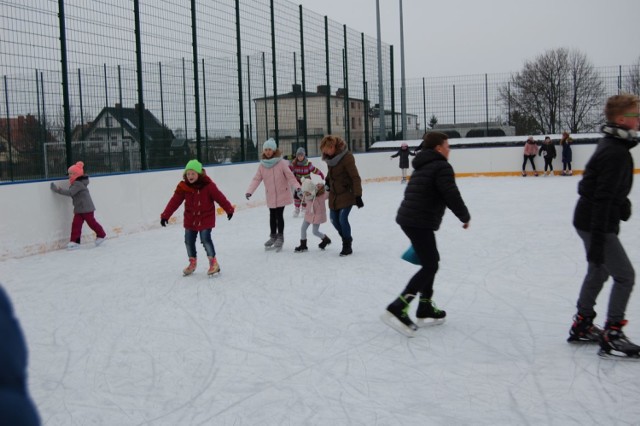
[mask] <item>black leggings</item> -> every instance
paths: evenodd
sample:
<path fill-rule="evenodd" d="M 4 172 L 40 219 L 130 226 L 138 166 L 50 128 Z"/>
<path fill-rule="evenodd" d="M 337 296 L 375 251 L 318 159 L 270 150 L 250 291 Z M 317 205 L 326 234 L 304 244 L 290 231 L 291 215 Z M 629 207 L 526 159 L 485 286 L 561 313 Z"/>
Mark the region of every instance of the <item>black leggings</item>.
<path fill-rule="evenodd" d="M 283 207 L 271 208 L 269 209 L 270 215 L 270 229 L 272 235 L 277 233 L 282 234 L 284 230 L 284 215 L 283 217 L 284 209 L 284 205 Z"/>
<path fill-rule="evenodd" d="M 536 168 L 534 162 L 535 155 L 524 155 L 524 160 L 522 166 L 523 173 L 525 170 L 527 161 L 528 159 L 531 163 L 533 169 L 535 172 Z"/>
<path fill-rule="evenodd" d="M 408 236 L 415 251 L 421 263 L 421 269 L 411 278 L 402 294 L 404 295 L 411 294 L 417 296 L 420 292 L 423 298 L 431 299 L 433 294 L 433 287 L 435 276 L 438 270 L 440 257 L 437 249 L 434 230 L 428 229 L 406 227 L 402 226 L 402 230 Z"/>
<path fill-rule="evenodd" d="M 545 173 L 549 167 L 550 172 L 551 171 L 553 171 L 553 167 L 552 162 L 553 158 L 548 157 L 544 157 L 544 163 L 545 161 L 544 169 Z"/>

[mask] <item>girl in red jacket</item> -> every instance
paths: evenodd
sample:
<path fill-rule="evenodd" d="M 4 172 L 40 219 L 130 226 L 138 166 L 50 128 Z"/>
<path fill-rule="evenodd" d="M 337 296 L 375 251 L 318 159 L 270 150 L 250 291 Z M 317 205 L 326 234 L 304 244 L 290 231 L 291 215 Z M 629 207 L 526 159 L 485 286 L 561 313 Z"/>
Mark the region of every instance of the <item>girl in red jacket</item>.
<path fill-rule="evenodd" d="M 234 208 L 212 180 L 206 174 L 200 162 L 196 160 L 192 160 L 187 163 L 182 180 L 177 187 L 161 216 L 161 226 L 165 227 L 171 216 L 184 201 L 184 214 L 185 242 L 190 264 L 182 271 L 185 276 L 191 275 L 195 270 L 197 265 L 196 240 L 198 234 L 207 254 L 209 261 L 208 275 L 213 275 L 221 270 L 216 258 L 216 252 L 211 236 L 212 229 L 215 225 L 216 208 L 215 203 L 219 204 L 226 213 L 229 220 L 233 217 Z"/>

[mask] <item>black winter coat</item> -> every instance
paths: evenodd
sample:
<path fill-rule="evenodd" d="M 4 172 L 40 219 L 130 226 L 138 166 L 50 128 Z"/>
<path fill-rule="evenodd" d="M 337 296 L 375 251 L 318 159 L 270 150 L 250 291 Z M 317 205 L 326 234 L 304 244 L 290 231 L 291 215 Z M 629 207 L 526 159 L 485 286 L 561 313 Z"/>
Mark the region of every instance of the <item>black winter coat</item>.
<path fill-rule="evenodd" d="M 553 143 L 545 144 L 543 143 L 540 148 L 539 151 L 539 155 L 549 159 L 555 159 L 557 155 L 556 149 Z"/>
<path fill-rule="evenodd" d="M 29 396 L 27 389 L 27 348 L 19 325 L 13 314 L 13 310 L 9 298 L 0 286 L 0 336 L 2 340 L 0 344 L 0 425 L 39 425 L 40 421 L 35 407 Z"/>
<path fill-rule="evenodd" d="M 432 149 L 424 149 L 418 153 L 412 163 L 414 171 L 405 190 L 404 197 L 397 214 L 396 221 L 400 226 L 423 228 L 435 230 L 439 229 L 446 208 L 448 208 L 458 217 L 461 222 L 466 223 L 470 221 L 470 215 L 456 184 L 453 168 L 444 156 Z"/>
<path fill-rule="evenodd" d="M 573 223 L 576 228 L 583 231 L 605 233 L 619 233 L 619 220 L 628 220 L 631 214 L 631 203 L 627 197 L 631 190 L 633 179 L 634 163 L 630 151 L 637 143 L 637 141 L 618 138 L 606 134 L 598 143 L 596 150 L 586 165 L 583 177 L 578 186 L 578 192 L 580 196 L 575 209 Z"/>
<path fill-rule="evenodd" d="M 390 156 L 393 158 L 400 156 L 399 163 L 399 168 L 404 169 L 408 169 L 409 167 L 409 158 L 410 154 L 412 156 L 416 155 L 416 154 L 412 152 L 407 148 L 404 149 L 402 148 L 398 150 L 396 154 Z"/>

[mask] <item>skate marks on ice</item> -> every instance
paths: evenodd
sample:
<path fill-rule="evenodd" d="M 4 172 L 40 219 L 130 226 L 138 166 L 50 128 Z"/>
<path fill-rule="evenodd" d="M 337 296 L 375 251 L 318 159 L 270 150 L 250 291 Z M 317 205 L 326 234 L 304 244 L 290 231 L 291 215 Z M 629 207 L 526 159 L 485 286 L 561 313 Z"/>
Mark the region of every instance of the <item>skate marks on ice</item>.
<path fill-rule="evenodd" d="M 339 259 L 339 243 L 321 251 L 313 244 L 304 256 L 292 253 L 300 233 L 299 222 L 287 220 L 284 250 L 276 256 L 262 249 L 269 216 L 264 208 L 240 210 L 231 222 L 220 221 L 213 234 L 217 255 L 225 271 L 212 286 L 205 269 L 186 280 L 181 275 L 186 257 L 183 228 L 159 229 L 110 240 L 102 251 L 60 252 L 0 262 L 0 277 L 12 298 L 30 347 L 29 382 L 33 398 L 48 425 L 87 424 L 407 424 L 631 424 L 639 419 L 637 365 L 599 359 L 596 348 L 565 343 L 584 269 L 582 245 L 569 225 L 575 198 L 575 180 L 476 178 L 457 181 L 473 215 L 470 229 L 463 231 L 454 216 L 447 214 L 437 237 L 442 260 L 433 298 L 447 313 L 447 324 L 418 331 L 412 340 L 399 335 L 380 322 L 378 316 L 417 269 L 399 258 L 408 241 L 393 221 L 403 192 L 396 183 L 364 184 L 370 207 L 351 211 L 355 256 Z M 640 227 L 634 215 L 621 232 L 630 258 L 640 258 Z M 640 335 L 640 298 L 632 295 L 628 309 L 630 339 Z M 320 228 L 332 238 L 337 234 L 328 223 Z M 198 245 L 199 260 L 204 260 L 202 247 Z"/>

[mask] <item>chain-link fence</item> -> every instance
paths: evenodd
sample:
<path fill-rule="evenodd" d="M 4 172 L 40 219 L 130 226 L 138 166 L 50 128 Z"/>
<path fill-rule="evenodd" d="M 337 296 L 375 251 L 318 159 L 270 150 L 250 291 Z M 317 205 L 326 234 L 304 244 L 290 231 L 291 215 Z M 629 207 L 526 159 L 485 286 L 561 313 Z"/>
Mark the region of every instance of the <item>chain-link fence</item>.
<path fill-rule="evenodd" d="M 430 126 L 446 130 L 453 136 L 483 135 L 512 128 L 510 107 L 498 93 L 510 82 L 510 74 L 415 79 L 406 81 L 406 115 L 401 115 L 401 87 L 393 68 L 394 47 L 382 43 L 382 76 L 378 70 L 377 40 L 285 0 L 233 0 L 174 2 L 147 0 L 25 0 L 14 2 L 0 1 L 4 12 L 0 18 L 0 72 L 2 76 L 0 107 L 0 182 L 62 176 L 74 161 L 83 160 L 90 175 L 183 166 L 189 158 L 197 158 L 206 164 L 257 160 L 263 140 L 274 137 L 285 155 L 303 145 L 310 155 L 319 155 L 319 142 L 325 134 L 340 134 L 355 152 L 366 151 L 376 139 L 419 138 Z M 605 83 L 607 96 L 620 90 L 626 67 L 612 67 L 598 70 Z"/>

